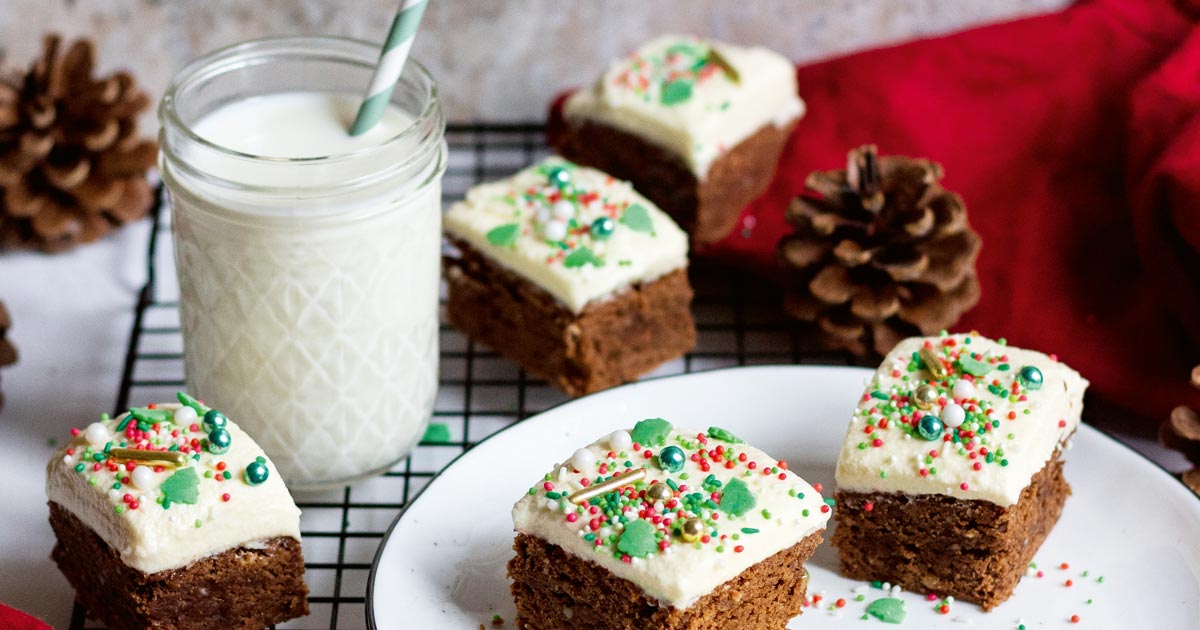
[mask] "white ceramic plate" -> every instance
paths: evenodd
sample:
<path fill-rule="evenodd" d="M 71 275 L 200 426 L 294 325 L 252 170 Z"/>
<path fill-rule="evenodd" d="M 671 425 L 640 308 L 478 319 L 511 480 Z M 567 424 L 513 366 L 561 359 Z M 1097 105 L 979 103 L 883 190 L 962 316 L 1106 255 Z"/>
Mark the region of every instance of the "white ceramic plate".
<path fill-rule="evenodd" d="M 459 458 L 437 476 L 397 519 L 377 553 L 368 589 L 367 623 L 380 630 L 489 627 L 495 613 L 504 618 L 503 628 L 512 628 L 515 614 L 504 567 L 512 554 L 511 506 L 549 467 L 581 445 L 645 417 L 664 417 L 678 426 L 723 426 L 788 463 L 807 481 L 823 483 L 828 497 L 832 492 L 835 461 L 850 413 L 870 371 L 843 367 L 770 366 L 730 369 L 645 381 L 567 403 L 501 431 Z M 988 614 L 970 604 L 955 602 L 944 615 L 923 594 L 903 593 L 908 615 L 903 626 L 918 629 L 964 627 L 1012 630 L 1022 623 L 1028 628 L 1196 630 L 1200 622 L 1200 502 L 1186 488 L 1148 460 L 1088 426 L 1081 426 L 1066 457 L 1066 475 L 1074 490 L 1059 523 L 1035 558 L 1044 577 L 1024 577 L 1011 599 Z M 793 629 L 874 628 L 877 620 L 860 621 L 867 604 L 884 593 L 838 576 L 835 552 L 826 542 L 808 563 L 811 574 L 809 593 L 823 595 L 822 602 L 788 624 Z M 833 607 L 839 598 L 847 600 L 843 608 Z"/>

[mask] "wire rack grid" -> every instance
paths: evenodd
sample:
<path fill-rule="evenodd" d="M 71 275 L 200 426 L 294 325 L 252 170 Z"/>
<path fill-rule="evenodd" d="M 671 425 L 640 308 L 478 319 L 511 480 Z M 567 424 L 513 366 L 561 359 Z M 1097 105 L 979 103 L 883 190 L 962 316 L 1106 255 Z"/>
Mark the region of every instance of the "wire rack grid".
<path fill-rule="evenodd" d="M 380 477 L 323 493 L 298 495 L 311 615 L 279 626 L 286 629 L 365 629 L 366 588 L 372 559 L 387 529 L 407 503 L 450 461 L 503 427 L 565 401 L 565 396 L 491 351 L 477 345 L 443 322 L 440 331 L 440 386 L 432 421 L 446 424 L 452 439 L 446 442 L 422 442 L 409 457 Z M 785 319 L 778 290 L 747 275 L 713 266 L 694 264 L 689 274 L 696 294 L 692 309 L 698 332 L 698 347 L 684 357 L 661 366 L 650 376 L 663 376 L 738 365 L 792 363 L 851 364 L 849 355 L 817 351 L 801 328 Z M 147 279 L 138 299 L 115 410 L 120 412 L 135 404 L 174 398 L 174 392 L 184 387 L 182 344 L 168 213 L 155 208 L 149 245 Z M 458 200 L 475 183 L 505 177 L 548 154 L 540 124 L 489 125 L 451 125 L 445 133 L 449 148 L 448 166 L 443 182 L 443 203 Z M 72 614 L 71 630 L 100 630 L 77 603 Z"/>

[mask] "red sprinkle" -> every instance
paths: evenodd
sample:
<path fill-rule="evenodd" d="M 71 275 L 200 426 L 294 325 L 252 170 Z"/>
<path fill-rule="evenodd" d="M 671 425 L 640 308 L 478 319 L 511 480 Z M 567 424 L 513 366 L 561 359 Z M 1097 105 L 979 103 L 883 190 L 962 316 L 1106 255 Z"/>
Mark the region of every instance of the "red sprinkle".
<path fill-rule="evenodd" d="M 869 501 L 865 503 L 863 507 L 865 511 L 869 512 L 873 511 L 874 507 L 874 503 Z"/>
<path fill-rule="evenodd" d="M 947 614 L 950 612 L 950 608 L 948 604 L 943 604 L 938 609 L 940 614 Z"/>
<path fill-rule="evenodd" d="M 1065 585 L 1066 587 L 1070 587 L 1073 586 L 1073 580 L 1068 579 L 1068 580 L 1065 581 Z"/>
<path fill-rule="evenodd" d="M 835 605 L 838 608 L 843 608 L 846 604 L 846 600 L 843 598 L 838 598 L 840 599 L 836 600 Z"/>
<path fill-rule="evenodd" d="M 740 553 L 744 551 L 744 547 L 742 545 L 738 545 L 734 547 L 733 551 L 736 553 Z"/>
<path fill-rule="evenodd" d="M 1079 623 L 1080 621 L 1080 616 L 1076 614 L 1070 617 L 1070 622 L 1073 623 Z"/>

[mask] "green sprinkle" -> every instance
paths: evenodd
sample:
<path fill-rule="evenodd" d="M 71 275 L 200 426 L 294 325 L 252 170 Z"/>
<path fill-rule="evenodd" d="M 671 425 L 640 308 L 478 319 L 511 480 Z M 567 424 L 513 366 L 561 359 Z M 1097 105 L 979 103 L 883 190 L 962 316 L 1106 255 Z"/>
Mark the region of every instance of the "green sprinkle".
<path fill-rule="evenodd" d="M 507 223 L 494 228 L 487 232 L 486 237 L 489 243 L 498 247 L 509 247 L 514 246 L 520 233 L 520 226 L 516 223 Z"/>
<path fill-rule="evenodd" d="M 760 532 L 760 530 L 756 528 L 744 527 L 739 530 L 745 534 L 755 534 Z"/>
<path fill-rule="evenodd" d="M 771 518 L 771 514 L 768 509 L 765 509 L 761 510 L 761 515 L 762 515 L 764 519 L 769 519 Z"/>
<path fill-rule="evenodd" d="M 721 497 L 720 509 L 730 515 L 736 517 L 742 516 L 755 506 L 756 501 L 755 497 L 746 484 L 739 479 L 734 478 L 727 483 Z"/>
<path fill-rule="evenodd" d="M 427 428 L 421 441 L 432 444 L 448 444 L 451 440 L 450 429 L 446 423 L 436 422 L 430 424 Z"/>
<path fill-rule="evenodd" d="M 744 441 L 728 430 L 715 426 L 709 428 L 707 432 L 708 436 L 718 440 L 724 441 L 729 443 L 738 444 L 744 443 Z"/>
<path fill-rule="evenodd" d="M 120 514 L 124 512 L 124 507 L 121 505 L 115 505 L 114 507 L 114 511 L 116 514 Z"/>
<path fill-rule="evenodd" d="M 558 492 L 551 491 L 546 493 L 546 496 L 548 499 L 557 500 L 561 498 L 562 494 Z"/>
<path fill-rule="evenodd" d="M 197 528 L 201 528 L 202 524 L 202 522 L 199 518 L 194 521 L 194 527 Z"/>
<path fill-rule="evenodd" d="M 640 421 L 636 424 L 630 434 L 633 441 L 641 444 L 644 446 L 656 446 L 665 442 L 665 438 L 669 434 L 673 427 L 671 423 L 661 418 L 649 418 Z"/>
<path fill-rule="evenodd" d="M 75 466 L 75 471 L 78 473 L 83 473 L 85 469 L 85 465 L 82 463 L 80 463 Z"/>
<path fill-rule="evenodd" d="M 580 247 L 566 256 L 563 261 L 563 266 L 568 269 L 579 268 L 589 264 L 595 267 L 602 267 L 604 264 L 604 260 L 587 247 Z"/>
<path fill-rule="evenodd" d="M 627 523 L 617 544 L 618 550 L 633 557 L 646 557 L 658 550 L 657 541 L 655 535 L 656 531 L 654 526 L 646 520 L 637 519 Z"/>
<path fill-rule="evenodd" d="M 867 614 L 876 618 L 885 623 L 894 624 L 901 624 L 905 618 L 904 601 L 894 598 L 881 598 L 868 605 Z"/>
<path fill-rule="evenodd" d="M 663 105 L 673 105 L 687 101 L 692 97 L 693 81 L 689 79 L 676 79 L 665 81 L 662 86 L 660 100 Z"/>

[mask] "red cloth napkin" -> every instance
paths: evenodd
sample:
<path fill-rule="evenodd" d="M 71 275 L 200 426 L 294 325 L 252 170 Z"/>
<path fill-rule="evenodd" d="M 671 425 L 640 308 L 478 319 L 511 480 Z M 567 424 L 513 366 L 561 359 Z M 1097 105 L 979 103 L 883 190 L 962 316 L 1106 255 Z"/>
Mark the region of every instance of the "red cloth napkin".
<path fill-rule="evenodd" d="M 22 612 L 4 605 L 0 603 L 0 628 L 7 630 L 53 630 L 52 627 Z"/>
<path fill-rule="evenodd" d="M 1142 415 L 1164 419 L 1172 406 L 1200 398 L 1187 384 L 1192 364 L 1200 363 L 1200 95 L 1200 0 L 1091 0 L 1059 12 L 848 56 L 798 68 L 798 86 L 809 108 L 789 142 L 770 190 L 745 210 L 738 230 L 698 254 L 769 274 L 778 274 L 775 243 L 790 230 L 782 213 L 812 170 L 844 167 L 846 151 L 863 143 L 878 143 L 881 153 L 927 157 L 945 165 L 945 185 L 965 197 L 970 221 L 984 239 L 978 269 L 983 290 L 982 301 L 955 326 L 1054 354 L 1085 374 L 1101 397 Z M 552 110 L 551 134 L 559 120 Z"/>

